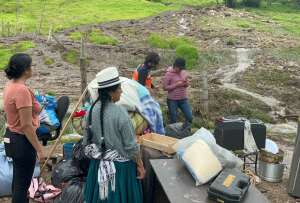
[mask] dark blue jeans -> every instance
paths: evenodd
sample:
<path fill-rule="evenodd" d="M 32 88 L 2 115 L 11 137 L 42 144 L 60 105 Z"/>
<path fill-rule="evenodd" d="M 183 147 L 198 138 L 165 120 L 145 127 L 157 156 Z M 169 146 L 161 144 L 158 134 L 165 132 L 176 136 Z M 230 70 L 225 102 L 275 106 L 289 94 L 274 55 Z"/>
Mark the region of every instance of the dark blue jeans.
<path fill-rule="evenodd" d="M 191 108 L 189 104 L 188 99 L 179 100 L 175 100 L 167 99 L 167 103 L 169 111 L 169 116 L 171 125 L 172 124 L 177 122 L 178 113 L 177 112 L 178 107 L 183 113 L 186 121 L 184 122 L 188 123 L 192 123 L 193 118 Z"/>

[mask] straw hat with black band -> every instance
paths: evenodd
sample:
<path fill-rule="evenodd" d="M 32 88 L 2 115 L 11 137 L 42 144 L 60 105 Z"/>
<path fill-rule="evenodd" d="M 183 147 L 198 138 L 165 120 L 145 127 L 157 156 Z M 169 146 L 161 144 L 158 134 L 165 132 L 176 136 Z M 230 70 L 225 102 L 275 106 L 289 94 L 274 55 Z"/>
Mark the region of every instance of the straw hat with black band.
<path fill-rule="evenodd" d="M 119 75 L 119 73 L 116 67 L 108 67 L 97 73 L 96 77 L 89 85 L 90 88 L 95 89 L 102 89 L 113 86 L 117 85 L 123 82 L 123 80 Z"/>

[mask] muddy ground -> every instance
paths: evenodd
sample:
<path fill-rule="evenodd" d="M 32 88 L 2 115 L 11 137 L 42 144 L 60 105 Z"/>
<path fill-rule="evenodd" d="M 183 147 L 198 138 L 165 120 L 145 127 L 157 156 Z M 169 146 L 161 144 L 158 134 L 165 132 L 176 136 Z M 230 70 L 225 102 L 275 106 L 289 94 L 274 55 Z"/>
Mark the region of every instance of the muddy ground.
<path fill-rule="evenodd" d="M 220 116 L 236 114 L 245 114 L 251 117 L 258 116 L 265 121 L 274 123 L 283 121 L 282 116 L 298 114 L 300 107 L 300 91 L 299 87 L 300 67 L 299 61 L 287 59 L 280 57 L 274 57 L 269 50 L 280 49 L 288 49 L 300 47 L 299 38 L 286 35 L 274 35 L 247 28 L 233 30 L 219 26 L 212 26 L 205 19 L 214 18 L 219 20 L 234 16 L 246 19 L 254 19 L 262 22 L 269 26 L 278 26 L 269 20 L 246 12 L 239 12 L 223 7 L 213 8 L 188 8 L 175 12 L 167 12 L 157 16 L 139 20 L 119 21 L 89 26 L 84 26 L 65 30 L 55 35 L 61 45 L 54 40 L 48 40 L 47 37 L 27 35 L 0 39 L 0 43 L 9 45 L 20 40 L 32 40 L 36 44 L 35 48 L 28 50 L 33 58 L 34 77 L 28 83 L 35 90 L 50 91 L 58 96 L 69 95 L 74 103 L 80 96 L 80 74 L 79 63 L 71 64 L 65 61 L 62 56 L 69 50 L 80 50 L 80 43 L 69 39 L 68 35 L 72 32 L 95 29 L 101 29 L 104 33 L 112 36 L 120 42 L 117 46 L 86 44 L 86 53 L 88 60 L 87 76 L 89 82 L 97 72 L 106 67 L 112 65 L 119 67 L 122 75 L 130 77 L 133 69 L 142 62 L 145 54 L 151 50 L 159 52 L 162 57 L 161 69 L 171 64 L 175 54 L 173 50 L 165 50 L 150 47 L 146 40 L 149 35 L 154 32 L 166 35 L 186 36 L 192 38 L 198 48 L 204 53 L 203 57 L 212 54 L 216 55 L 219 60 L 215 60 L 211 63 L 202 63 L 201 67 L 190 70 L 192 84 L 190 89 L 191 101 L 194 109 L 200 109 L 200 113 L 195 113 L 196 117 L 194 127 L 213 127 L 214 119 Z M 288 196 L 285 189 L 289 170 L 286 170 L 283 182 L 278 184 L 263 182 L 257 186 L 272 202 L 295 202 L 296 200 Z M 206 70 L 209 88 L 209 115 L 201 113 L 201 70 Z M 293 148 L 294 135 L 283 141 L 280 136 L 267 135 L 274 138 L 286 152 L 285 162 L 290 165 Z M 156 77 L 155 80 L 159 88 L 155 96 L 160 102 L 165 112 L 165 95 L 160 86 L 161 77 Z M 0 71 L 0 87 L 1 93 L 6 81 L 3 71 Z M 54 63 L 46 65 L 46 59 L 53 59 Z M 235 43 L 228 43 L 229 38 L 235 38 Z"/>

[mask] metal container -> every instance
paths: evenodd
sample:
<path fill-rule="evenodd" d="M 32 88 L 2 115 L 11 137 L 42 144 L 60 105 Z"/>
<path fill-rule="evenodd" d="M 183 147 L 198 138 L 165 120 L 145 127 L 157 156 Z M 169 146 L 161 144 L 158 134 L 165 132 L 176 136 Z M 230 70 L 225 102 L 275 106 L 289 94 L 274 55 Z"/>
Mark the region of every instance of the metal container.
<path fill-rule="evenodd" d="M 277 164 L 265 162 L 261 160 L 259 160 L 259 164 L 258 173 L 259 177 L 260 177 L 264 180 L 270 182 L 281 182 L 282 180 L 284 170 L 285 166 L 286 165 L 281 163 Z"/>

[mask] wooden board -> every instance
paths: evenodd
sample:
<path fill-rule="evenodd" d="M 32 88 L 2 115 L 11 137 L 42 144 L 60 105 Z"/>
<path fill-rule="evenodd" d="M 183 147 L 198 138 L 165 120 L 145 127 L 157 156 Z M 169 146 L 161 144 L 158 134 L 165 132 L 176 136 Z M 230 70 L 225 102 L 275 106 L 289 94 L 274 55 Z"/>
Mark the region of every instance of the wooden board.
<path fill-rule="evenodd" d="M 158 150 L 164 152 L 168 154 L 174 154 L 175 152 L 175 151 L 172 146 L 177 143 L 178 139 L 167 136 L 164 136 L 153 133 L 149 133 L 142 136 L 141 135 L 140 141 L 142 145 L 150 148 Z"/>
<path fill-rule="evenodd" d="M 158 159 L 150 161 L 156 175 L 165 193 L 168 198 L 170 203 L 213 203 L 214 201 L 208 199 L 207 191 L 208 187 L 208 184 L 202 186 L 196 187 L 195 182 L 192 177 L 186 169 L 184 165 L 177 159 Z M 269 203 L 266 197 L 262 195 L 260 191 L 255 188 L 254 186 L 250 186 L 243 203 Z"/>

